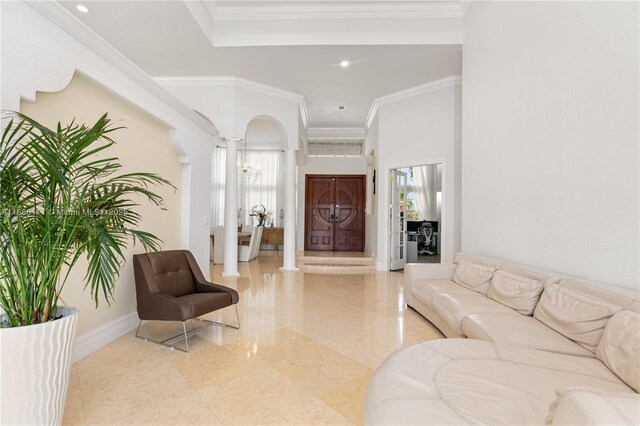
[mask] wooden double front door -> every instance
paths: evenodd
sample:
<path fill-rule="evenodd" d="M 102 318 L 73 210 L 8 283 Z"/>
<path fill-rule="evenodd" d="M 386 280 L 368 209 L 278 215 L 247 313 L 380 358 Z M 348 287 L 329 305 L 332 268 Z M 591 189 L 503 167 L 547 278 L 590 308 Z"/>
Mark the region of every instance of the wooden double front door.
<path fill-rule="evenodd" d="M 305 191 L 305 250 L 336 251 L 364 251 L 365 240 L 365 175 L 307 175 Z"/>

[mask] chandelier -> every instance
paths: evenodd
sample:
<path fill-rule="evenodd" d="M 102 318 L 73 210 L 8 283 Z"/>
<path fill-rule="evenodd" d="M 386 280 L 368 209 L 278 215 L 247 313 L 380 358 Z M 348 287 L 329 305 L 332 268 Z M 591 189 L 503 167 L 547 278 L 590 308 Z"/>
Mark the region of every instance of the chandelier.
<path fill-rule="evenodd" d="M 241 160 L 238 165 L 239 173 L 241 177 L 245 179 L 246 182 L 254 183 L 261 174 L 261 167 L 250 164 L 247 157 L 247 144 L 245 138 L 244 149 L 241 156 Z"/>

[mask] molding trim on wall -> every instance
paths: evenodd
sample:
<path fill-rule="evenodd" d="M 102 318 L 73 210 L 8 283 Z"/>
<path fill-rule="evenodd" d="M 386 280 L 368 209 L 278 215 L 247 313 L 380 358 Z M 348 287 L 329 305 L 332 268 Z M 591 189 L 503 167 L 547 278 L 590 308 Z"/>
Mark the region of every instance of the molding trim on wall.
<path fill-rule="evenodd" d="M 353 44 L 461 44 L 463 39 L 462 20 L 465 10 L 465 0 L 342 0 L 336 1 L 292 0 L 288 1 L 276 0 L 219 0 L 215 1 L 183 0 L 187 9 L 210 43 L 215 46 L 291 45 L 291 34 L 295 35 L 296 44 L 327 45 L 342 45 L 345 40 Z M 379 23 L 383 20 L 393 20 L 393 25 L 382 28 Z M 353 28 L 360 29 L 356 42 L 350 33 Z"/>
<path fill-rule="evenodd" d="M 399 2 L 395 0 L 322 2 L 296 1 L 283 2 L 279 0 L 243 1 L 217 0 L 214 8 L 198 8 L 200 13 L 206 12 L 209 18 L 214 21 L 248 21 L 283 20 L 317 20 L 354 19 L 358 20 L 388 18 L 402 19 L 431 18 L 461 18 L 463 11 L 463 1 L 452 1 L 414 0 L 410 2 Z"/>
<path fill-rule="evenodd" d="M 461 14 L 463 18 L 473 4 L 475 0 L 462 0 L 460 3 Z"/>
<path fill-rule="evenodd" d="M 307 139 L 364 139 L 366 136 L 366 130 L 362 127 L 315 127 L 307 129 Z"/>
<path fill-rule="evenodd" d="M 373 100 L 371 107 L 367 116 L 366 129 L 370 127 L 378 111 L 380 106 L 412 98 L 413 97 L 452 87 L 462 85 L 462 77 L 458 75 L 454 75 L 440 79 L 424 84 L 400 91 L 380 97 Z"/>
<path fill-rule="evenodd" d="M 204 1 L 200 0 L 195 1 L 193 0 L 184 0 L 183 2 L 186 7 L 204 34 L 211 44 L 214 45 L 213 33 L 214 35 L 214 25 L 215 7 L 214 5 L 213 13 L 207 6 Z M 214 2 L 206 2 L 209 3 L 216 3 Z"/>
<path fill-rule="evenodd" d="M 462 7 L 457 4 L 448 5 L 436 2 L 428 2 L 437 4 L 432 6 L 425 4 L 407 7 L 388 1 L 387 4 L 370 4 L 365 7 L 352 4 L 340 5 L 320 5 L 279 7 L 271 5 L 254 6 L 250 8 L 242 7 L 219 6 L 214 21 L 269 21 L 292 20 L 365 20 L 390 18 L 399 19 L 458 18 L 462 17 Z"/>
<path fill-rule="evenodd" d="M 204 119 L 174 97 L 158 84 L 136 65 L 67 10 L 55 1 L 44 1 L 26 0 L 26 3 L 91 50 L 150 92 L 160 100 L 206 132 L 217 137 L 220 135 L 214 125 Z"/>
<path fill-rule="evenodd" d="M 365 128 L 368 132 L 368 130 L 371 126 L 375 118 L 378 113 L 379 106 L 377 102 L 374 100 L 367 115 L 366 121 L 365 124 Z"/>
<path fill-rule="evenodd" d="M 226 87 L 242 89 L 283 100 L 297 103 L 305 130 L 308 126 L 308 115 L 304 96 L 299 94 L 282 89 L 233 76 L 200 76 L 196 77 L 186 76 L 172 76 L 168 77 L 152 77 L 160 86 L 167 87 Z"/>
<path fill-rule="evenodd" d="M 72 355 L 72 363 L 79 361 L 87 356 L 126 334 L 136 328 L 139 322 L 137 312 L 133 312 L 103 325 L 89 332 L 77 337 L 74 343 Z"/>
<path fill-rule="evenodd" d="M 305 132 L 308 128 L 308 111 L 306 105 L 306 103 L 303 96 L 301 103 L 300 101 L 299 104 L 299 108 L 300 118 L 302 122 Z"/>
<path fill-rule="evenodd" d="M 424 94 L 463 84 L 461 76 L 455 75 L 444 78 L 410 88 L 377 98 L 373 101 L 379 105 L 379 106 L 400 101 Z"/>

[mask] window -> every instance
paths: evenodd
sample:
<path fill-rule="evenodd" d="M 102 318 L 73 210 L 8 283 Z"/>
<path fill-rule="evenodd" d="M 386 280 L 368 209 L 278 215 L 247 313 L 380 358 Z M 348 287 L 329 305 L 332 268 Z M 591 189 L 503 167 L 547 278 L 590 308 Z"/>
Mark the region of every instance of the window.
<path fill-rule="evenodd" d="M 253 207 L 260 204 L 264 205 L 267 211 L 271 213 L 272 220 L 279 219 L 280 199 L 280 195 L 282 183 L 281 174 L 281 151 L 247 151 L 247 159 L 250 165 L 261 167 L 261 175 L 254 181 L 244 179 L 244 176 L 240 176 L 239 186 L 240 194 L 244 195 L 239 207 L 242 209 L 241 216 L 241 221 L 248 224 L 252 223 L 252 219 L 249 215 Z"/>
<path fill-rule="evenodd" d="M 416 207 L 416 198 L 413 175 L 413 168 L 409 167 L 400 169 L 401 171 L 407 174 L 407 195 L 401 194 L 401 204 L 405 204 L 403 208 L 407 215 L 407 220 L 412 221 L 419 221 L 423 219 L 418 211 Z"/>
<path fill-rule="evenodd" d="M 238 201 L 239 215 L 239 223 L 252 224 L 252 219 L 249 215 L 252 207 L 259 204 L 264 205 L 267 210 L 272 213 L 272 218 L 279 225 L 279 212 L 282 205 L 282 155 L 281 151 L 247 151 L 247 161 L 254 166 L 259 166 L 261 170 L 261 175 L 253 181 L 252 179 L 246 180 L 241 174 L 238 178 L 238 184 L 239 196 Z M 212 180 L 211 186 L 212 190 L 212 225 L 224 226 L 225 194 L 226 168 L 226 148 L 219 146 L 214 154 Z"/>

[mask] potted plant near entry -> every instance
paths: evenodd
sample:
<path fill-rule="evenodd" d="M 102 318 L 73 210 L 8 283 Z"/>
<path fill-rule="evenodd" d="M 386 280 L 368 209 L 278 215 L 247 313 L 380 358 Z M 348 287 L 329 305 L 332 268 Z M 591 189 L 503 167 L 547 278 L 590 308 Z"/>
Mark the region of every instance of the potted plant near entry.
<path fill-rule="evenodd" d="M 258 222 L 257 227 L 263 227 L 267 224 L 267 220 L 271 217 L 271 212 L 266 211 L 265 205 L 259 204 L 254 206 L 253 205 L 251 212 L 249 216 L 256 218 Z"/>
<path fill-rule="evenodd" d="M 110 303 L 115 282 L 125 260 L 124 250 L 131 241 L 140 243 L 148 251 L 158 250 L 160 240 L 155 236 L 138 228 L 142 216 L 136 212 L 137 200 L 142 198 L 163 209 L 163 199 L 150 189 L 153 185 L 171 185 L 168 181 L 153 173 L 123 173 L 119 159 L 108 154 L 114 143 L 110 134 L 119 129 L 111 126 L 107 113 L 90 126 L 75 123 L 50 129 L 24 115 L 13 113 L 2 134 L 0 145 L 0 326 L 1 395 L 0 424 L 61 424 L 70 369 L 70 360 L 78 313 L 72 308 L 59 305 L 60 295 L 71 270 L 83 256 L 89 261 L 84 282 L 97 306 L 101 298 Z"/>

